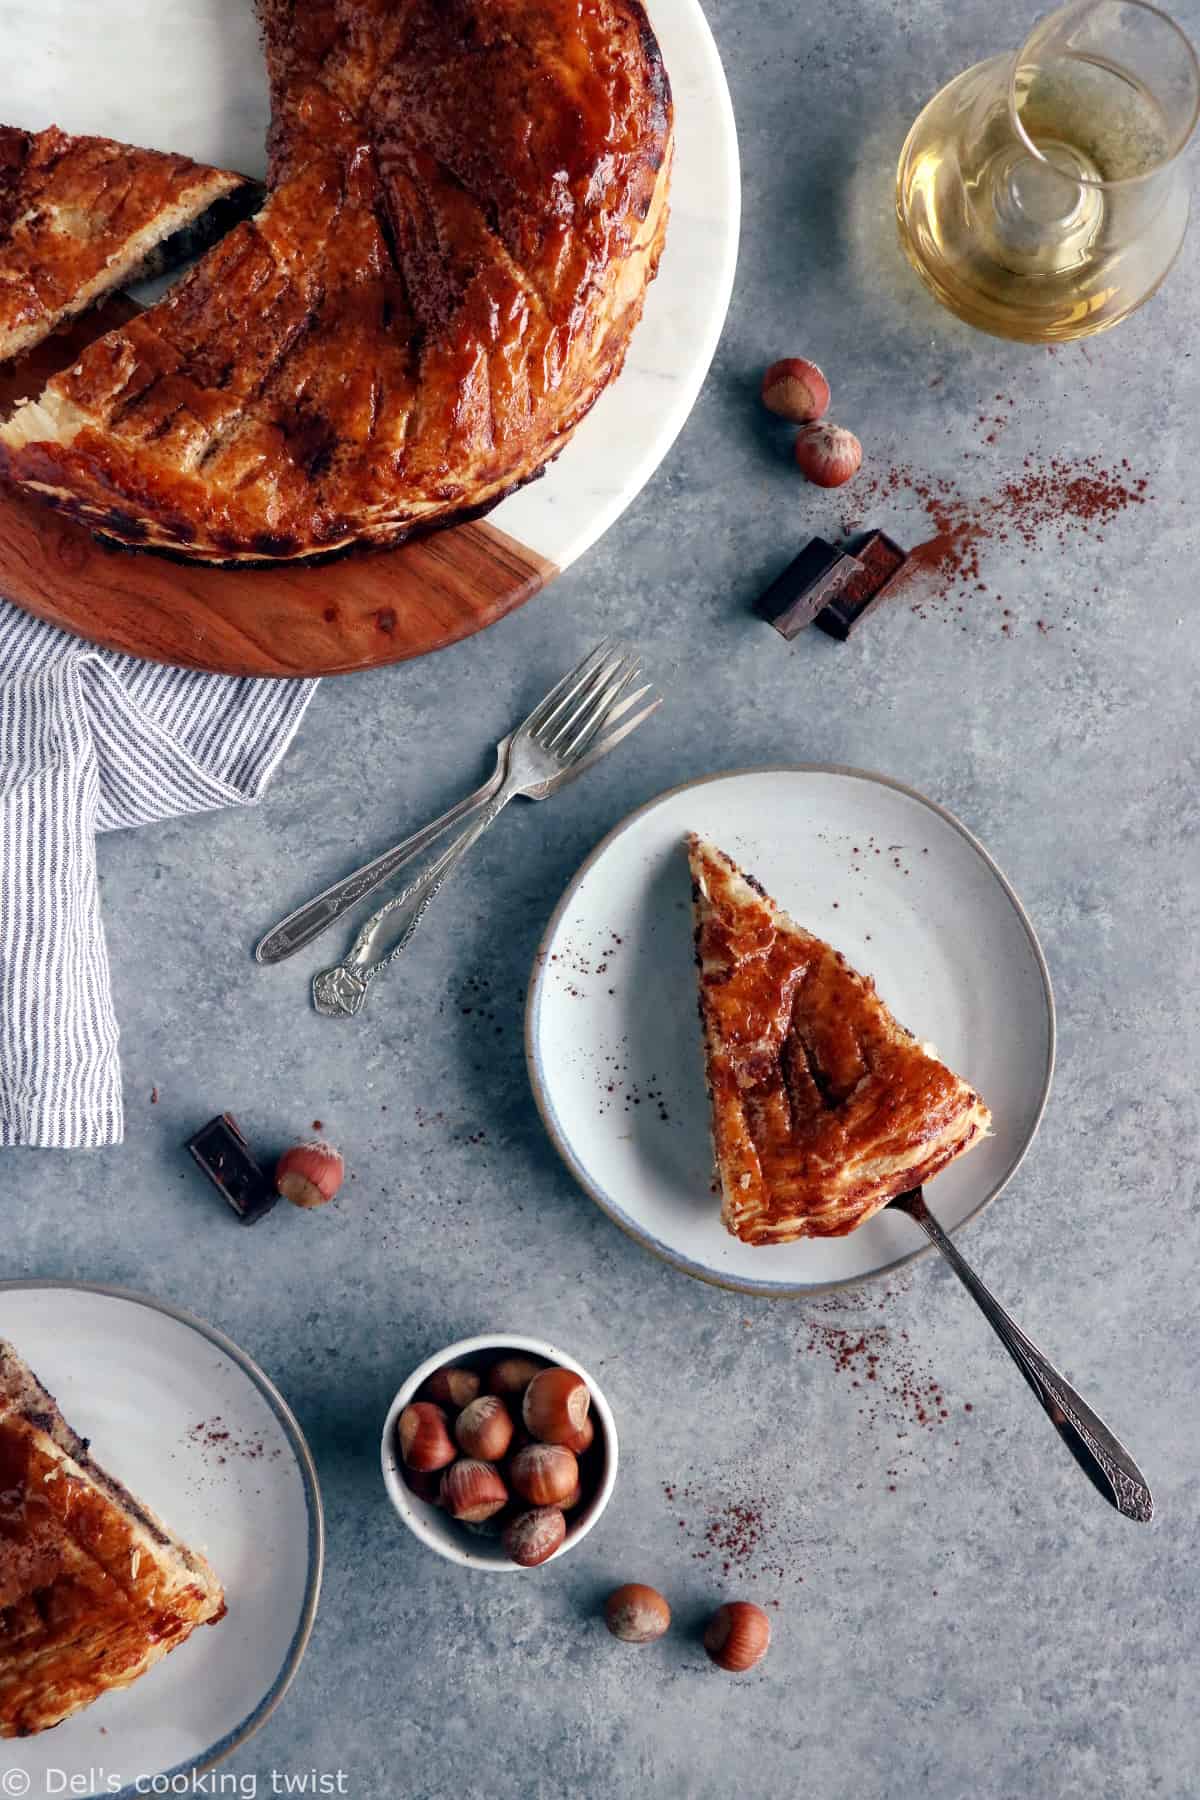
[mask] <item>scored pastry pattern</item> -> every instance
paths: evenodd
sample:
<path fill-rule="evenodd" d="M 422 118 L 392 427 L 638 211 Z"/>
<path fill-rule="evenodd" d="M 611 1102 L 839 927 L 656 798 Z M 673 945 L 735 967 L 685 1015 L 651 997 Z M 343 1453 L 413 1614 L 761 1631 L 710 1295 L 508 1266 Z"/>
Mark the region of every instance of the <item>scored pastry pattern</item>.
<path fill-rule="evenodd" d="M 477 515 L 544 468 L 619 369 L 664 241 L 672 138 L 671 90 L 640 0 L 393 0 L 259 0 L 271 93 L 269 195 L 262 211 L 230 232 L 155 308 L 97 342 L 0 430 L 0 472 L 113 538 L 214 561 L 250 561 L 326 554 L 356 543 L 395 544 L 414 531 Z"/>
<path fill-rule="evenodd" d="M 985 1135 L 991 1115 L 978 1095 L 896 1022 L 873 988 L 833 948 L 795 923 L 723 853 L 694 835 L 688 841 L 695 909 L 701 1007 L 723 1219 L 731 1233 L 754 1245 L 849 1233 L 898 1194 L 930 1178 Z"/>

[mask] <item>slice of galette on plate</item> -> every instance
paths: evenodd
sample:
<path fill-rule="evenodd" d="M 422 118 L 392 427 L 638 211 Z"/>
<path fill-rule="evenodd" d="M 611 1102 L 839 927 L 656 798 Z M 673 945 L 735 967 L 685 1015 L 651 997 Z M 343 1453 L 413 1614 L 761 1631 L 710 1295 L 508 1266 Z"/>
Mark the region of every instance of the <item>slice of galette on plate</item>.
<path fill-rule="evenodd" d="M 848 1234 L 900 1193 L 926 1182 L 988 1134 L 991 1113 L 979 1095 L 895 1020 L 868 978 L 856 972 L 836 950 L 795 922 L 723 852 L 693 834 L 687 840 L 693 887 L 701 1011 L 723 1221 L 731 1233 L 751 1245 Z"/>
<path fill-rule="evenodd" d="M 128 1687 L 205 1623 L 218 1624 L 226 1612 L 223 1586 L 204 1556 L 170 1532 L 158 1517 L 95 1461 L 85 1441 L 70 1428 L 52 1397 L 11 1345 L 0 1339 L 0 1739 L 23 1738 L 56 1726 L 109 1691 Z"/>

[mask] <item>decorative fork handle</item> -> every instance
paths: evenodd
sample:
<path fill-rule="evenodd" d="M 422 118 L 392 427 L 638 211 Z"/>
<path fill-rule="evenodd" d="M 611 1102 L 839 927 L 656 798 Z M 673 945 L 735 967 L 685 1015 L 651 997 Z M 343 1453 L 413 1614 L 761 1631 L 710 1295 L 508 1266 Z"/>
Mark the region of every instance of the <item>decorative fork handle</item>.
<path fill-rule="evenodd" d="M 255 949 L 257 962 L 271 965 L 287 958 L 312 942 L 356 904 L 383 885 L 453 825 L 485 808 L 503 784 L 509 739 L 505 738 L 497 747 L 497 764 L 491 776 L 473 793 L 451 807 L 436 820 L 334 884 L 282 920 L 266 934 Z"/>
<path fill-rule="evenodd" d="M 926 1206 L 919 1189 L 903 1197 L 903 1208 L 939 1249 L 978 1304 L 1044 1408 L 1080 1467 L 1107 1500 L 1123 1515 L 1141 1523 L 1153 1518 L 1153 1499 L 1147 1482 L 1123 1445 L 1019 1327 L 971 1268 Z"/>
<path fill-rule="evenodd" d="M 326 1017 L 353 1017 L 363 1008 L 370 983 L 405 951 L 430 904 L 463 857 L 504 808 L 512 794 L 503 786 L 483 805 L 472 822 L 431 865 L 425 873 L 379 909 L 364 923 L 346 957 L 338 964 L 319 973 L 313 980 L 313 998 L 315 1009 Z M 386 918 L 400 927 L 400 938 L 386 955 L 372 960 L 372 947 L 376 931 Z"/>

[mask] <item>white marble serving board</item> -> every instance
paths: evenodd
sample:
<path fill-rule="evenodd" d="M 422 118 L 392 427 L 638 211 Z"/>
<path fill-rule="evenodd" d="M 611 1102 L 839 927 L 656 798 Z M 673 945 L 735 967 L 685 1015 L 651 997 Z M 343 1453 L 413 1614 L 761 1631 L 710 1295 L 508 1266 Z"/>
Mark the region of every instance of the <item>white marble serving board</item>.
<path fill-rule="evenodd" d="M 740 180 L 734 116 L 717 49 L 698 0 L 651 0 L 648 7 L 671 80 L 676 110 L 676 156 L 667 247 L 623 372 L 579 429 L 567 450 L 546 476 L 505 501 L 490 515 L 494 523 L 560 569 L 577 559 L 625 509 L 663 458 L 688 416 L 709 366 L 726 314 L 736 262 L 740 212 Z M 54 122 L 65 130 L 98 133 L 262 175 L 265 167 L 266 80 L 251 0 L 10 0 L 0 0 L 0 121 L 39 130 Z"/>

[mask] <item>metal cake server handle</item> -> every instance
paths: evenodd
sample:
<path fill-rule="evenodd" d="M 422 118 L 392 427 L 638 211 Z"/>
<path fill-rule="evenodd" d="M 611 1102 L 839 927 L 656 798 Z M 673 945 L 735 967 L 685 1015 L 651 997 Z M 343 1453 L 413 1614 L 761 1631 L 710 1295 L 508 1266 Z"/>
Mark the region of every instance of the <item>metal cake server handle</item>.
<path fill-rule="evenodd" d="M 338 881 L 284 918 L 265 935 L 254 951 L 258 963 L 273 964 L 286 959 L 313 941 L 346 912 L 388 881 L 409 862 L 424 853 L 447 829 L 485 808 L 499 790 L 504 778 L 511 733 L 497 744 L 495 770 L 481 786 L 417 832 Z"/>
<path fill-rule="evenodd" d="M 1144 1476 L 1122 1443 L 1024 1333 L 971 1268 L 926 1205 L 921 1188 L 898 1195 L 888 1204 L 913 1219 L 947 1260 L 976 1301 L 1046 1411 L 1075 1460 L 1104 1498 L 1123 1515 L 1138 1522 L 1149 1522 L 1153 1516 L 1153 1497 Z"/>

